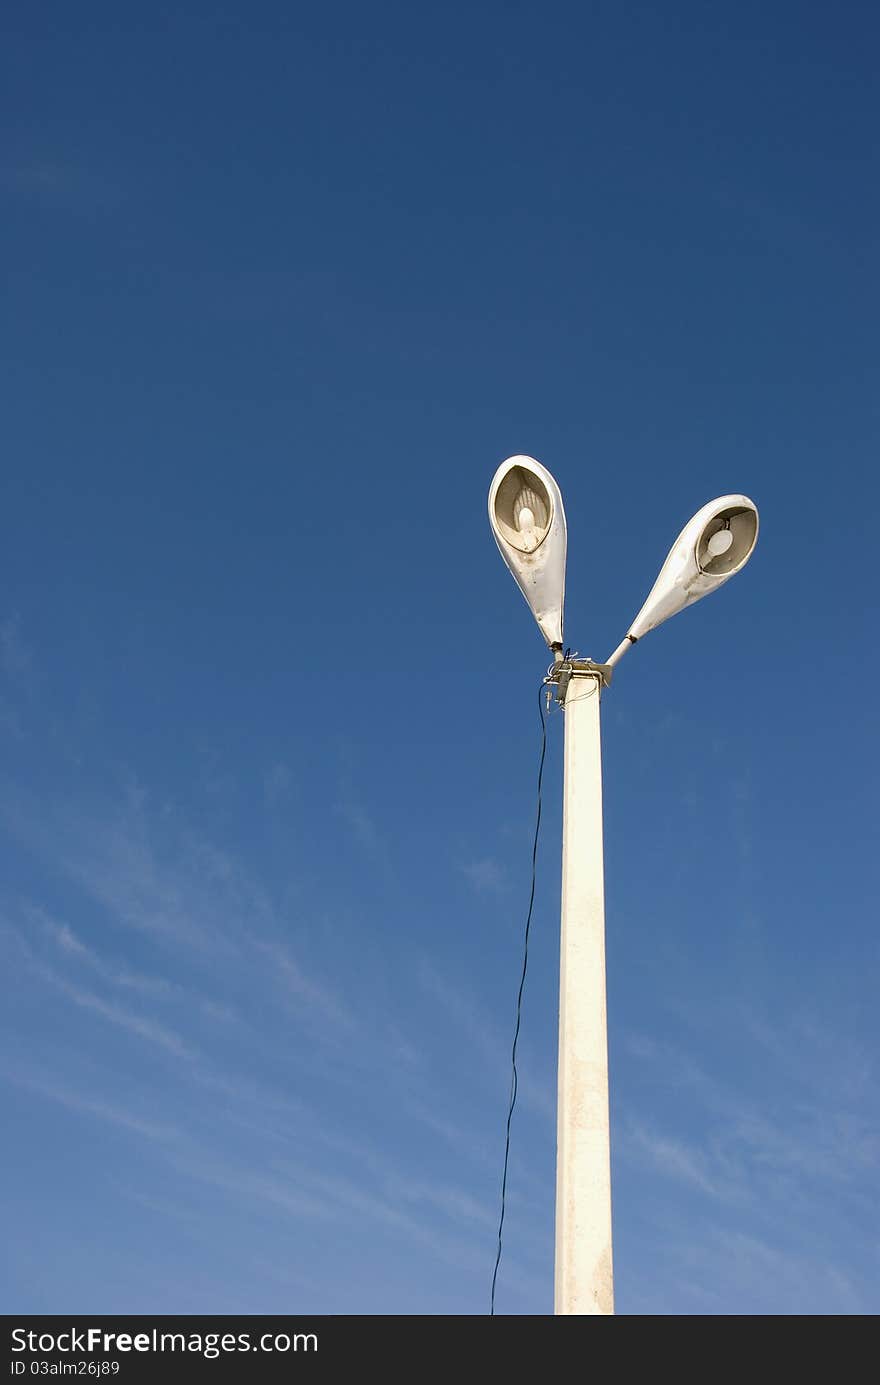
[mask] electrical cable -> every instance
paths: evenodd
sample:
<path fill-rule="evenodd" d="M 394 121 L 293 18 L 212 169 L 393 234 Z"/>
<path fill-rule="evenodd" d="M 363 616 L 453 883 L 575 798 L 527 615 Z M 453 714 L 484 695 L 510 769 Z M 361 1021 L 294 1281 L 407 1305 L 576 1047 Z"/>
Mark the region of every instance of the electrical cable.
<path fill-rule="evenodd" d="M 505 1215 L 511 1128 L 511 1123 L 517 1097 L 518 1081 L 516 1058 L 521 1021 L 522 1001 L 528 962 L 529 939 L 536 887 L 536 868 L 542 808 L 542 783 L 547 744 L 546 722 L 543 701 L 547 688 L 543 680 L 538 693 L 538 704 L 541 723 L 541 747 L 537 783 L 537 806 L 531 868 L 531 887 L 525 929 L 522 971 L 517 998 L 515 1027 L 511 1055 L 512 1074 L 510 1099 L 507 1119 L 497 1251 L 491 1287 L 490 1316 L 495 1316 L 495 1299 L 497 1278 L 502 1252 L 502 1235 Z"/>

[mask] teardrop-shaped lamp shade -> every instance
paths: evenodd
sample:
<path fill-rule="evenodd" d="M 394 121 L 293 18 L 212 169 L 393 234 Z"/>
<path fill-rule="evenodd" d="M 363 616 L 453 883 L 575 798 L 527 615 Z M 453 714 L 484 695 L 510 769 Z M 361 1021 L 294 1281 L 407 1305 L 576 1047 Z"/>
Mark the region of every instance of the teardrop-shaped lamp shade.
<path fill-rule="evenodd" d="M 727 495 L 710 502 L 694 515 L 676 539 L 648 597 L 628 631 L 628 639 L 635 641 L 676 613 L 717 589 L 745 566 L 756 546 L 759 524 L 757 508 L 747 496 Z"/>
<path fill-rule="evenodd" d="M 561 494 L 551 474 L 533 458 L 518 454 L 504 461 L 496 472 L 490 487 L 488 502 L 490 525 L 500 552 L 521 590 L 548 645 L 562 646 L 567 532 Z"/>

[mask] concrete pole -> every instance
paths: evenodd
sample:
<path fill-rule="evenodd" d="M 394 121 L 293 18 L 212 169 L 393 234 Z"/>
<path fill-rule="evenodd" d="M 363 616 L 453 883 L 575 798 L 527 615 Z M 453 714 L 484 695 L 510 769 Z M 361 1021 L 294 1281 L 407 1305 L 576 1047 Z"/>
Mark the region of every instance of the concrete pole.
<path fill-rule="evenodd" d="M 574 670 L 568 685 L 564 706 L 565 728 L 563 851 L 558 1095 L 555 1314 L 614 1314 L 613 1295 L 609 1115 L 606 1015 L 600 712 L 600 678 L 596 673 Z"/>

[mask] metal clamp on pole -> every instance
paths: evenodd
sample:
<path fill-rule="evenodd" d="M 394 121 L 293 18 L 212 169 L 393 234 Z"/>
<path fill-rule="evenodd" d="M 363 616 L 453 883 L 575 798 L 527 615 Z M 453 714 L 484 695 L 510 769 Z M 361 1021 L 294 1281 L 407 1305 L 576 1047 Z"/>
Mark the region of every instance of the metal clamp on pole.
<path fill-rule="evenodd" d="M 610 665 L 575 656 L 558 659 L 549 669 L 545 680 L 548 685 L 555 685 L 557 689 L 556 701 L 560 706 L 564 706 L 571 677 L 576 674 L 592 674 L 597 676 L 602 687 L 609 687 L 612 679 L 613 669 Z"/>

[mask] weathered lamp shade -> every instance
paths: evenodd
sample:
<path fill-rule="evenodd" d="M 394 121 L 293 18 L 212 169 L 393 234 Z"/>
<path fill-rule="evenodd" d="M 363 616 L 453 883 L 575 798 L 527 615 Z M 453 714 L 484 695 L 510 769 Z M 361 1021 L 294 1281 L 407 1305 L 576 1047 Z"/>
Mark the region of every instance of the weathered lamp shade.
<path fill-rule="evenodd" d="M 648 597 L 629 629 L 628 640 L 635 641 L 676 613 L 717 589 L 744 567 L 755 548 L 759 524 L 757 508 L 748 497 L 741 495 L 726 495 L 710 502 L 697 512 L 680 533 L 668 555 Z"/>
<path fill-rule="evenodd" d="M 496 472 L 489 490 L 488 505 L 490 524 L 500 552 L 521 590 L 548 645 L 562 647 L 567 530 L 561 494 L 553 476 L 538 462 L 529 456 L 517 455 L 505 460 Z"/>

